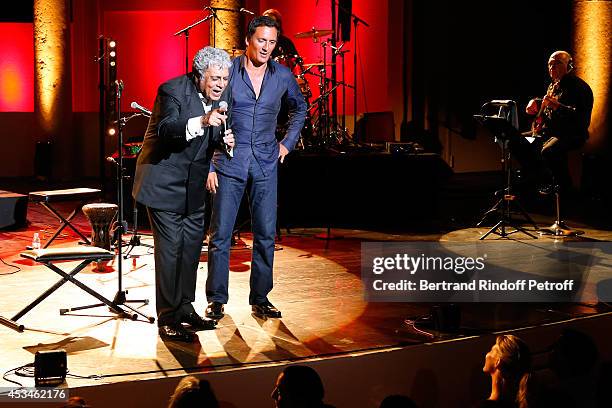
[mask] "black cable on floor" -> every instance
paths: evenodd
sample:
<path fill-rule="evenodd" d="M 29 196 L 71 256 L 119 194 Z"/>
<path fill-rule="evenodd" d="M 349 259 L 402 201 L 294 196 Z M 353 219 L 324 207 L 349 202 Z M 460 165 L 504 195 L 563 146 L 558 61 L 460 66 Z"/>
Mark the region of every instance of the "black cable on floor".
<path fill-rule="evenodd" d="M 34 363 L 30 363 L 11 369 L 7 370 L 3 375 L 3 380 L 10 382 L 24 388 L 24 385 L 16 381 L 7 378 L 8 375 L 16 375 L 22 377 L 34 377 Z"/>
<path fill-rule="evenodd" d="M 0 256 L 0 262 L 9 267 L 13 268 L 15 269 L 11 272 L 6 272 L 0 273 L 0 276 L 9 275 L 15 274 L 21 271 L 21 269 L 19 266 L 8 263 L 2 258 Z"/>

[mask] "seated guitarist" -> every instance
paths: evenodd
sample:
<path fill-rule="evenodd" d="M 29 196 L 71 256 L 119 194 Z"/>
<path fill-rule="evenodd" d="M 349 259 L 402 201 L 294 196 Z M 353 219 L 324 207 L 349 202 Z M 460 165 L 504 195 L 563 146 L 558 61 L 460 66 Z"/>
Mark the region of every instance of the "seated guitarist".
<path fill-rule="evenodd" d="M 535 115 L 534 123 L 532 127 L 532 136 L 536 136 L 536 141 L 530 147 L 537 155 L 544 178 L 540 177 L 540 182 L 547 183 L 539 189 L 543 193 L 550 193 L 556 184 L 561 190 L 565 190 L 572 186 L 567 161 L 567 152 L 580 148 L 588 138 L 588 132 L 593 104 L 593 92 L 586 82 L 573 74 L 574 67 L 571 55 L 565 51 L 554 51 L 548 61 L 548 71 L 551 81 L 546 94 L 543 98 L 538 98 L 530 100 L 526 108 L 527 115 Z"/>

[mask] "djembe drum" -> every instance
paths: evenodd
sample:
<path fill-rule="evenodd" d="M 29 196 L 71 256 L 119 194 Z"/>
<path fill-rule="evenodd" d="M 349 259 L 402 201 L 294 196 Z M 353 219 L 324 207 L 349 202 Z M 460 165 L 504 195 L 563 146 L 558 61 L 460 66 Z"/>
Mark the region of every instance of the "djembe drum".
<path fill-rule="evenodd" d="M 92 204 L 88 204 L 82 207 L 82 210 L 88 219 L 92 227 L 92 233 L 91 237 L 92 245 L 109 250 L 110 250 L 110 226 L 118 211 L 118 206 L 114 204 L 102 203 L 94 203 Z"/>
<path fill-rule="evenodd" d="M 112 222 L 118 211 L 118 206 L 114 204 L 104 203 L 93 203 L 82 206 L 82 210 L 88 219 L 92 227 L 91 241 L 93 246 L 94 246 L 110 250 L 111 244 L 111 234 L 110 230 Z M 107 264 L 107 262 L 92 263 L 94 271 L 104 271 Z"/>

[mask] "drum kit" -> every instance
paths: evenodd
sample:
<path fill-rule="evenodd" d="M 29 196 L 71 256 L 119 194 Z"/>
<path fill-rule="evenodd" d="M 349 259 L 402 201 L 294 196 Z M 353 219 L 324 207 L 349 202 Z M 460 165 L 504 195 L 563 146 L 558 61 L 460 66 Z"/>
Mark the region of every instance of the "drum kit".
<path fill-rule="evenodd" d="M 304 149 L 317 149 L 348 144 L 352 142 L 348 132 L 344 126 L 345 100 L 343 97 L 342 122 L 338 123 L 337 119 L 330 113 L 330 100 L 341 88 L 344 96 L 345 88 L 354 88 L 344 81 L 344 54 L 350 50 L 343 49 L 344 43 L 333 47 L 331 40 L 322 40 L 326 37 L 333 35 L 334 31 L 330 29 L 318 29 L 314 27 L 310 31 L 298 32 L 293 37 L 297 39 L 310 39 L 315 43 L 320 44 L 323 61 L 305 63 L 300 55 L 290 55 L 282 53 L 276 56 L 273 60 L 288 67 L 293 73 L 308 106 L 306 123 L 302 132 L 298 147 Z M 336 55 L 341 57 L 342 75 L 342 81 L 334 81 L 328 74 L 328 67 L 335 64 L 327 61 L 327 54 L 329 48 Z M 280 115 L 277 131 L 278 137 L 283 137 L 286 126 L 286 119 Z M 314 100 L 309 80 L 313 78 L 317 80 L 318 95 Z"/>
<path fill-rule="evenodd" d="M 345 121 L 346 100 L 344 96 L 346 88 L 354 89 L 354 86 L 346 83 L 344 77 L 344 56 L 349 50 L 344 48 L 344 43 L 334 46 L 330 40 L 325 40 L 325 37 L 332 36 L 335 32 L 330 29 L 318 29 L 314 27 L 310 30 L 296 33 L 293 38 L 310 40 L 320 45 L 324 61 L 305 63 L 302 57 L 297 54 L 280 53 L 273 59 L 278 63 L 287 67 L 292 71 L 307 104 L 307 117 L 297 148 L 304 149 L 318 149 L 351 144 L 353 141 L 344 125 Z M 328 49 L 341 58 L 341 70 L 342 80 L 334 81 L 328 73 L 328 68 L 335 64 L 327 61 Z M 332 95 L 336 95 L 339 90 L 342 90 L 342 119 L 340 123 L 330 111 L 330 102 Z M 135 159 L 142 148 L 142 142 L 125 143 L 122 153 L 125 159 Z M 276 134 L 280 140 L 284 137 L 287 126 L 287 112 L 280 111 Z M 317 79 L 318 96 L 314 99 L 309 79 Z M 235 48 L 227 51 L 233 58 L 239 55 L 244 51 Z M 116 151 L 110 156 L 114 159 L 118 158 L 120 152 Z"/>

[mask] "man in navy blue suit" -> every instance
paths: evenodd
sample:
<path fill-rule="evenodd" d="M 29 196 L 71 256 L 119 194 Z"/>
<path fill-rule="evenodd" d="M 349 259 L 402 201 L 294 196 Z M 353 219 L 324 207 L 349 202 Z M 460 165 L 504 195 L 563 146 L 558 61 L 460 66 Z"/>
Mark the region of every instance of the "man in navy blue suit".
<path fill-rule="evenodd" d="M 207 194 L 205 187 L 213 148 L 217 144 L 235 144 L 231 131 L 221 126 L 226 119 L 227 107 L 231 102 L 228 85 L 231 62 L 227 53 L 220 49 L 205 47 L 194 56 L 192 72 L 165 82 L 159 88 L 144 140 L 144 145 L 137 162 L 133 192 L 134 199 L 146 206 L 152 228 L 155 248 L 156 304 L 160 337 L 164 340 L 192 342 L 195 338 L 193 330 L 215 329 L 215 320 L 202 318 L 196 313 L 192 304 L 195 298 L 197 269 L 204 235 L 204 207 Z M 182 324 L 187 324 L 192 331 L 186 330 Z"/>
<path fill-rule="evenodd" d="M 289 69 L 273 61 L 271 55 L 278 41 L 279 27 L 275 20 L 264 15 L 251 20 L 248 30 L 245 55 L 235 58 L 230 71 L 232 100 L 230 107 L 232 113 L 231 126 L 236 142 L 232 157 L 227 151 L 217 150 L 214 154 L 206 187 L 215 194 L 212 208 L 206 293 L 209 304 L 206 310 L 206 317 L 219 320 L 224 314 L 224 305 L 228 301 L 229 255 L 232 233 L 240 203 L 245 190 L 248 192 L 253 232 L 253 247 L 251 269 L 249 302 L 255 315 L 262 318 L 271 317 L 280 318 L 282 313 L 268 300 L 268 294 L 273 288 L 273 264 L 276 226 L 277 184 L 278 161 L 283 162 L 286 155 L 295 147 L 305 120 L 307 107 L 296 80 Z M 278 143 L 275 135 L 277 116 L 283 102 L 288 105 L 289 121 L 285 137 Z"/>

